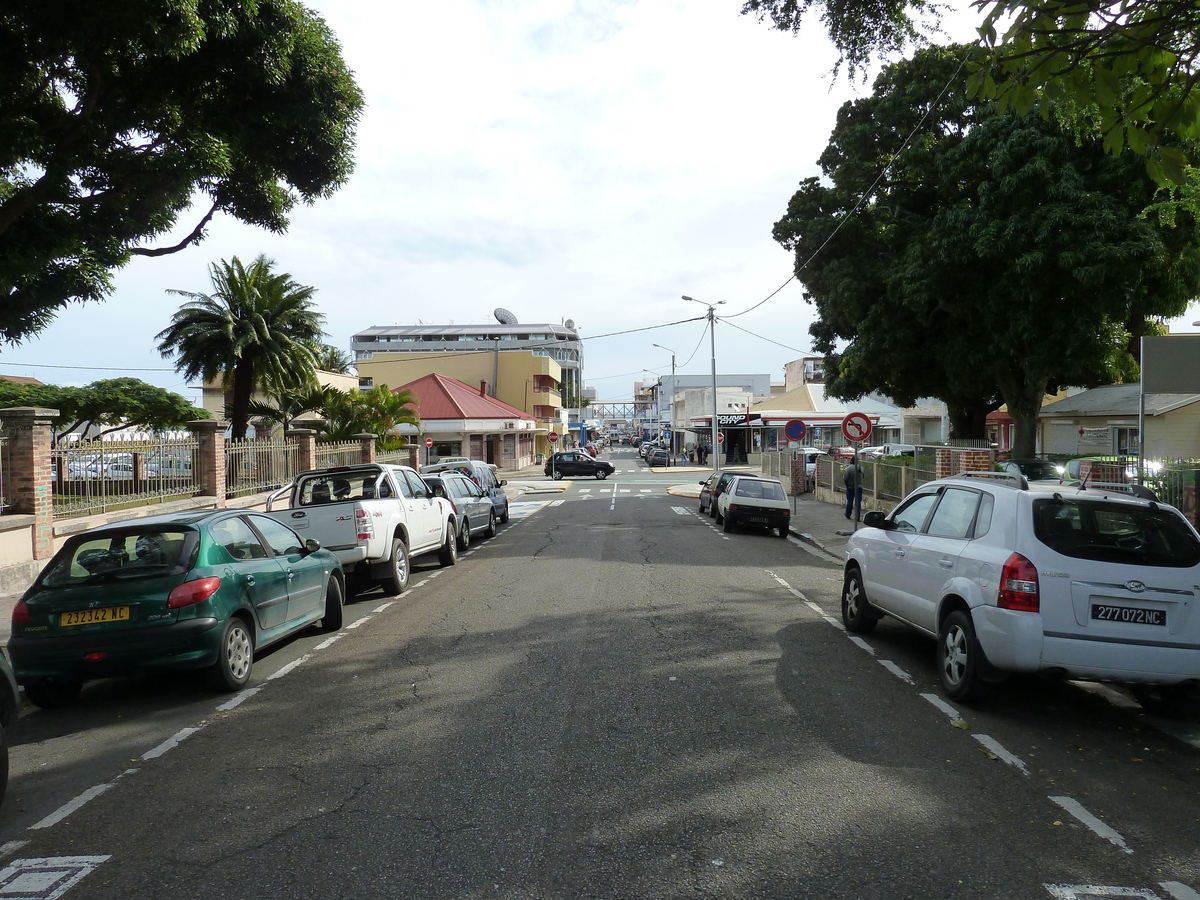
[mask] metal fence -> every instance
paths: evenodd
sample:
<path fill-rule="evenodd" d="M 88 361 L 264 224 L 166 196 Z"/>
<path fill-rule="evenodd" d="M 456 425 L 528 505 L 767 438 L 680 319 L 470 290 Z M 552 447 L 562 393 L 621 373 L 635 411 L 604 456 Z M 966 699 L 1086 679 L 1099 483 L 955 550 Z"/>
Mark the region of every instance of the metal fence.
<path fill-rule="evenodd" d="M 146 442 L 104 441 L 72 444 L 51 449 L 51 472 L 55 517 L 70 517 L 139 506 L 192 495 L 197 491 L 194 471 L 198 442 L 190 438 Z"/>
<path fill-rule="evenodd" d="M 338 466 L 354 465 L 362 461 L 362 444 L 358 441 L 337 443 L 317 443 L 315 452 L 316 468 L 322 468 Z"/>
<path fill-rule="evenodd" d="M 236 497 L 276 489 L 294 480 L 298 470 L 298 442 L 294 439 L 277 440 L 251 440 L 227 442 L 225 447 L 226 467 L 226 495 Z"/>

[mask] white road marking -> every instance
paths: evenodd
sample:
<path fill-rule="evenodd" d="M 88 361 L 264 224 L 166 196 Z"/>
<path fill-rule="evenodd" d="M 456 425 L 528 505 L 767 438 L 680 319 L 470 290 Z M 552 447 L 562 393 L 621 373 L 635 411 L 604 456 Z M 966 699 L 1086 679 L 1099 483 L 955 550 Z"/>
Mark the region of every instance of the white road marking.
<path fill-rule="evenodd" d="M 359 627 L 372 619 L 373 615 L 366 615 L 345 626 L 348 631 Z"/>
<path fill-rule="evenodd" d="M 873 646 L 864 639 L 859 636 L 850 634 L 848 636 L 852 643 L 869 654 L 874 656 L 876 652 Z"/>
<path fill-rule="evenodd" d="M 882 666 L 906 684 L 914 684 L 913 679 L 895 663 L 889 660 L 877 660 L 881 666 Z"/>
<path fill-rule="evenodd" d="M 110 855 L 93 856 L 52 857 L 15 860 L 0 872 L 0 895 L 25 900 L 57 900 L 102 863 L 110 859 Z"/>
<path fill-rule="evenodd" d="M 550 506 L 559 506 L 564 503 L 564 499 L 557 499 L 549 503 Z"/>
<path fill-rule="evenodd" d="M 1160 882 L 1160 886 L 1172 897 L 1176 900 L 1200 900 L 1200 894 L 1189 887 L 1178 882 L 1170 881 L 1165 882 Z"/>
<path fill-rule="evenodd" d="M 672 507 L 672 511 L 680 515 L 692 515 L 692 510 L 682 507 Z"/>
<path fill-rule="evenodd" d="M 267 681 L 272 681 L 283 677 L 307 661 L 311 658 L 311 654 L 305 654 L 305 655 L 287 664 L 277 671 L 268 677 Z"/>
<path fill-rule="evenodd" d="M 29 840 L 13 840 L 0 845 L 0 856 L 7 856 L 29 843 Z"/>
<path fill-rule="evenodd" d="M 987 735 L 973 733 L 972 737 L 1001 760 L 1016 768 L 1023 774 L 1027 776 L 1030 774 L 1024 762 L 1006 749 L 996 740 Z"/>
<path fill-rule="evenodd" d="M 388 601 L 373 609 L 371 613 L 381 613 L 395 603 L 395 601 Z"/>
<path fill-rule="evenodd" d="M 346 636 L 346 632 L 337 632 L 332 635 L 314 647 L 314 650 L 322 650 L 327 648 Z"/>
<path fill-rule="evenodd" d="M 1048 798 L 1060 806 L 1096 834 L 1112 843 L 1128 854 L 1135 852 L 1126 845 L 1124 838 L 1117 832 L 1097 817 L 1090 813 L 1077 801 L 1072 798 L 1061 796 L 1052 796 Z"/>
<path fill-rule="evenodd" d="M 235 708 L 245 701 L 249 699 L 262 689 L 261 685 L 256 687 L 245 689 L 237 693 L 234 697 L 218 706 L 216 710 L 226 712 Z"/>
<path fill-rule="evenodd" d="M 1044 884 L 1047 891 L 1057 900 L 1116 900 L 1116 898 L 1139 898 L 1139 900 L 1162 900 L 1153 890 L 1102 885 L 1056 885 Z"/>
<path fill-rule="evenodd" d="M 138 769 L 128 769 L 109 782 L 94 786 L 85 791 L 52 813 L 30 827 L 30 830 L 37 830 L 50 827 L 57 824 L 82 807 L 114 786 L 125 775 L 136 773 Z"/>
<path fill-rule="evenodd" d="M 154 748 L 142 755 L 141 759 L 146 760 L 155 759 L 163 755 L 170 750 L 178 746 L 181 742 L 200 730 L 201 726 L 189 727 L 182 729 L 174 735 Z"/>
<path fill-rule="evenodd" d="M 958 711 L 952 706 L 936 695 L 931 693 L 923 693 L 919 695 L 936 708 L 943 712 L 950 718 L 952 723 L 965 723 L 965 721 Z"/>

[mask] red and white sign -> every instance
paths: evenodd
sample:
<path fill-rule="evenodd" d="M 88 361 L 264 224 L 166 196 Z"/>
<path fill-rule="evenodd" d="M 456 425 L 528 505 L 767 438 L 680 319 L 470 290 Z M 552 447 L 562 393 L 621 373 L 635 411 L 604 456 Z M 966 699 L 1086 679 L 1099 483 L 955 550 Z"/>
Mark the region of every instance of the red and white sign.
<path fill-rule="evenodd" d="M 718 432 L 717 436 L 717 440 L 718 444 L 723 443 L 725 437 L 723 432 Z"/>
<path fill-rule="evenodd" d="M 558 433 L 552 431 L 547 434 L 547 439 L 552 445 L 558 441 L 559 437 Z"/>
<path fill-rule="evenodd" d="M 843 419 L 841 428 L 846 439 L 851 442 L 861 442 L 868 439 L 873 429 L 872 424 L 868 416 L 860 412 L 851 412 Z"/>
<path fill-rule="evenodd" d="M 432 438 L 427 438 L 425 441 L 425 445 L 427 449 L 432 447 L 434 442 Z"/>

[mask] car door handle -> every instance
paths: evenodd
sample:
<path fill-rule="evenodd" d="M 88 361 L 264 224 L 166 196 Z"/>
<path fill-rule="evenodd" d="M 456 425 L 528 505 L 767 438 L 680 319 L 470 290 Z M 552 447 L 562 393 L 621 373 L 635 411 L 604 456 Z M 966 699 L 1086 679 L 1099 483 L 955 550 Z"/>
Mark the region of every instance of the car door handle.
<path fill-rule="evenodd" d="M 954 567 L 954 560 L 944 557 L 938 560 L 941 567 L 949 569 Z"/>
<path fill-rule="evenodd" d="M 254 576 L 246 576 L 245 580 L 248 585 L 255 585 L 255 580 Z"/>
<path fill-rule="evenodd" d="M 902 558 L 906 556 L 906 551 L 900 548 L 894 549 L 894 555 L 898 558 Z"/>
<path fill-rule="evenodd" d="M 290 581 L 294 578 L 295 574 L 293 570 L 289 568 L 287 571 L 287 577 Z"/>

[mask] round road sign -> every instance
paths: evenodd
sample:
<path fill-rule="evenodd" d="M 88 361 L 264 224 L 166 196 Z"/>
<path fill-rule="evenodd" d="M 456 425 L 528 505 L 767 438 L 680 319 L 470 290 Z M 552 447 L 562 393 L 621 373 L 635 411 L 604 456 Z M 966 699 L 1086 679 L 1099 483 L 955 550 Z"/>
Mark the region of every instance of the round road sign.
<path fill-rule="evenodd" d="M 806 430 L 804 423 L 800 420 L 790 420 L 785 427 L 785 434 L 790 441 L 801 441 L 804 437 Z"/>
<path fill-rule="evenodd" d="M 432 438 L 427 438 L 425 441 L 425 446 L 428 448 L 432 448 L 433 444 L 434 443 Z"/>
<path fill-rule="evenodd" d="M 550 443 L 555 443 L 558 441 L 559 437 L 558 433 L 552 431 L 548 433 L 547 438 Z"/>
<path fill-rule="evenodd" d="M 718 432 L 717 437 L 718 444 L 723 443 L 724 439 L 725 436 L 724 436 L 723 432 Z"/>
<path fill-rule="evenodd" d="M 846 439 L 852 442 L 863 442 L 870 436 L 873 427 L 869 417 L 860 412 L 851 412 L 842 420 L 842 431 Z"/>

